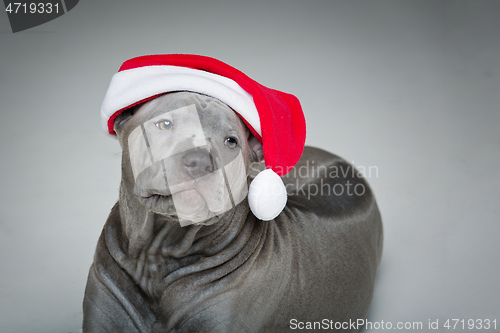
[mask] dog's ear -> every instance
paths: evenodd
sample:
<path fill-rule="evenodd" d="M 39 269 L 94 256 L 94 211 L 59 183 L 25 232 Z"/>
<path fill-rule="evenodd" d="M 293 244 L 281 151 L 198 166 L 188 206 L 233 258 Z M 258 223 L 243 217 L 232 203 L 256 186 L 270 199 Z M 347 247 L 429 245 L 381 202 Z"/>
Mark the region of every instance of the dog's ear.
<path fill-rule="evenodd" d="M 262 144 L 259 141 L 251 132 L 247 127 L 247 141 L 250 149 L 251 155 L 251 162 L 258 162 L 262 161 L 264 157 L 263 152 Z"/>
<path fill-rule="evenodd" d="M 124 111 L 115 118 L 114 125 L 114 132 L 119 133 L 125 124 L 134 114 L 136 110 L 136 107 L 132 107 Z"/>

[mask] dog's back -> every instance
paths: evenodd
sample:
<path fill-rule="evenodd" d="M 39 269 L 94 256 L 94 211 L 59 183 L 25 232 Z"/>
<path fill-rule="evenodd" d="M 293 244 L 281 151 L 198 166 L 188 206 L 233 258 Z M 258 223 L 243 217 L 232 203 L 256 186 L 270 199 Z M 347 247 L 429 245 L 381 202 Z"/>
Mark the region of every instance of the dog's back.
<path fill-rule="evenodd" d="M 380 214 L 374 197 L 366 181 L 358 175 L 358 170 L 339 157 L 316 148 L 306 147 L 300 161 L 284 180 L 289 193 L 288 204 L 285 210 L 282 224 L 289 224 L 288 228 L 293 231 L 289 245 L 294 251 L 294 270 L 290 273 L 291 279 L 289 290 L 290 297 L 284 297 L 289 305 L 282 319 L 289 323 L 289 328 L 298 328 L 309 323 L 320 322 L 322 329 L 330 328 L 360 319 L 365 319 L 371 302 L 376 274 L 382 251 L 382 226 Z M 344 324 L 342 331 L 352 331 L 352 326 L 348 327 Z"/>

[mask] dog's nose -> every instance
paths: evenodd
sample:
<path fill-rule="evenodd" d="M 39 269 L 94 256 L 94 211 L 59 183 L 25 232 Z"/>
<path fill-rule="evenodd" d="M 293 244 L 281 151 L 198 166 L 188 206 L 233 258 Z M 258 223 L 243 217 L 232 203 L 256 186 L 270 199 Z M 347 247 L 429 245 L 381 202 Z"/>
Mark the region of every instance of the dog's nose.
<path fill-rule="evenodd" d="M 189 175 L 190 175 L 194 178 L 198 178 L 213 172 L 214 170 L 213 160 L 208 152 L 198 151 L 191 151 L 183 156 L 182 161 L 186 168 Z"/>

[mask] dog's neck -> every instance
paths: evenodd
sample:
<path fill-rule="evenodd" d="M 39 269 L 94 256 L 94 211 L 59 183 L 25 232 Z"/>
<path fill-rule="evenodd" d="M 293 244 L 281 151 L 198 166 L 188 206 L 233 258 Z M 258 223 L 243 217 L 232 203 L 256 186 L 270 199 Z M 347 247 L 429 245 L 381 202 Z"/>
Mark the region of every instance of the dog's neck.
<path fill-rule="evenodd" d="M 158 287 L 167 276 L 179 269 L 197 262 L 202 258 L 212 257 L 221 252 L 239 236 L 246 237 L 252 230 L 244 227 L 250 212 L 247 200 L 243 200 L 239 205 L 220 216 L 209 221 L 208 225 L 190 225 L 181 227 L 176 218 L 153 213 L 149 211 L 128 191 L 122 186 L 120 193 L 120 200 L 118 205 L 121 230 L 116 232 L 121 255 L 115 257 L 120 264 L 130 275 L 141 288 L 152 297 L 158 297 L 161 292 Z"/>

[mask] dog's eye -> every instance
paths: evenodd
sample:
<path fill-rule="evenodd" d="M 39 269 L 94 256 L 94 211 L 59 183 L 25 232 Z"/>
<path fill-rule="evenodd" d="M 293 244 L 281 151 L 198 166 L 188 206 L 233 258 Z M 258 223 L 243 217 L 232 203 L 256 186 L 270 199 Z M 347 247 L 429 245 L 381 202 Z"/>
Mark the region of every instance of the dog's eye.
<path fill-rule="evenodd" d="M 155 124 L 158 128 L 162 130 L 166 130 L 171 129 L 172 125 L 172 122 L 168 120 L 164 120 L 166 121 L 162 121 Z"/>
<path fill-rule="evenodd" d="M 231 148 L 235 148 L 237 144 L 237 140 L 236 139 L 232 137 L 229 137 L 225 139 L 225 142 L 224 142 L 227 147 Z"/>

